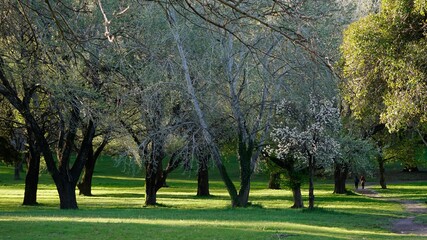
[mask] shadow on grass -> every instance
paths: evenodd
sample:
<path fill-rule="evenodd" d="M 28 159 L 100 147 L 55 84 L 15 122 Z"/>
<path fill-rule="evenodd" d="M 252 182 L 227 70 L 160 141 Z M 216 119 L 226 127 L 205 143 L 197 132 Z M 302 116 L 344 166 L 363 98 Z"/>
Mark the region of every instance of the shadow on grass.
<path fill-rule="evenodd" d="M 209 200 L 213 199 L 220 200 L 230 200 L 230 197 L 228 196 L 208 195 L 210 196 L 198 196 L 193 194 L 191 195 L 177 194 L 179 195 L 163 193 L 160 193 L 156 195 L 158 196 L 156 197 L 160 198 L 179 199 L 190 199 L 197 200 L 204 199 Z"/>
<path fill-rule="evenodd" d="M 145 194 L 141 193 L 110 193 L 106 194 L 95 194 L 91 196 L 85 196 L 89 198 L 94 197 L 103 197 L 120 198 L 141 198 L 145 197 Z"/>

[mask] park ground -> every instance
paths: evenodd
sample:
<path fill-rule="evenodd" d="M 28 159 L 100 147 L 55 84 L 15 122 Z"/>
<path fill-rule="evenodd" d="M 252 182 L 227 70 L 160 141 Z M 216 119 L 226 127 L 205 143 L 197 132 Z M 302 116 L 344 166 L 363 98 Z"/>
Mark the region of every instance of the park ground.
<path fill-rule="evenodd" d="M 210 185 L 212 197 L 196 197 L 196 178 L 194 173 L 175 172 L 167 182 L 169 188 L 162 188 L 158 194 L 159 207 L 144 207 L 144 180 L 141 174 L 133 176 L 122 172 L 122 168 L 111 167 L 114 163 L 110 158 L 102 158 L 95 173 L 92 197 L 78 196 L 79 210 L 59 210 L 59 200 L 54 186 L 47 173 L 41 175 L 38 196 L 39 206 L 22 206 L 24 187 L 23 180 L 13 181 L 13 169 L 0 164 L 0 239 L 311 239 L 426 239 L 427 215 L 426 211 L 427 173 L 402 173 L 398 171 L 390 172 L 388 189 L 382 190 L 374 179 L 368 179 L 368 191 L 352 191 L 347 195 L 332 194 L 333 188 L 332 180 L 318 179 L 315 186 L 316 206 L 315 210 L 301 209 L 291 209 L 292 199 L 291 193 L 288 189 L 276 190 L 266 189 L 267 181 L 265 174 L 258 174 L 254 177 L 250 196 L 251 206 L 243 209 L 231 209 L 229 198 L 222 182 L 214 171 L 212 171 Z M 307 188 L 303 187 L 304 200 L 307 200 Z M 353 190 L 352 182 L 349 178 L 347 188 Z M 405 222 L 410 225 L 406 228 L 397 224 Z M 418 210 L 410 209 L 408 204 L 414 204 Z"/>

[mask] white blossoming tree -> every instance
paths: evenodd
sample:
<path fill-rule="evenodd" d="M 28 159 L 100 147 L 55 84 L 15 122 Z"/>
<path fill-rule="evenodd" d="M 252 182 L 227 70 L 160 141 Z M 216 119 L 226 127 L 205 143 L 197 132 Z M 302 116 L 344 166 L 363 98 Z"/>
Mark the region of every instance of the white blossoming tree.
<path fill-rule="evenodd" d="M 275 162 L 280 161 L 287 164 L 291 163 L 293 170 L 297 171 L 308 168 L 309 176 L 309 209 L 314 208 L 314 186 L 313 179 L 316 169 L 320 167 L 327 168 L 333 165 L 333 159 L 339 156 L 340 149 L 339 142 L 335 139 L 334 134 L 340 130 L 339 112 L 332 101 L 326 99 L 322 99 L 311 94 L 308 102 L 282 100 L 277 108 L 277 115 L 279 118 L 279 122 L 273 129 L 271 136 L 273 143 L 268 148 L 267 153 L 275 158 Z M 293 189 L 294 199 L 298 197 L 299 189 Z"/>

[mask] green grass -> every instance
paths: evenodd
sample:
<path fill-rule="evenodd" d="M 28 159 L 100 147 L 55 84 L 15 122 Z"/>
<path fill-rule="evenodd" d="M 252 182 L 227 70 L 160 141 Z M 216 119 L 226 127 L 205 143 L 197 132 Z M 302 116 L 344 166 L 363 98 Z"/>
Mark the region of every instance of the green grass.
<path fill-rule="evenodd" d="M 290 190 L 266 190 L 266 176 L 258 175 L 253 180 L 250 198 L 252 206 L 244 209 L 230 209 L 230 200 L 222 182 L 213 170 L 210 184 L 212 197 L 195 197 L 196 185 L 194 174 L 175 172 L 167 182 L 170 187 L 161 189 L 158 194 L 159 207 L 144 207 L 144 179 L 140 177 L 131 177 L 112 167 L 111 159 L 103 158 L 97 166 L 94 179 L 93 197 L 78 196 L 79 210 L 58 210 L 59 200 L 54 186 L 48 175 L 41 175 L 38 197 L 39 206 L 31 207 L 21 205 L 24 191 L 23 181 L 14 181 L 11 168 L 0 165 L 0 239 L 311 239 L 417 239 L 410 235 L 399 235 L 389 232 L 391 220 L 403 217 L 407 215 L 399 204 L 376 199 L 371 199 L 357 194 L 343 195 L 332 195 L 333 184 L 323 181 L 315 185 L 316 202 L 317 208 L 312 211 L 305 209 L 296 210 L 288 208 L 293 204 Z M 424 181 L 414 184 L 404 184 L 392 185 L 384 194 L 412 199 L 423 199 L 427 185 Z M 303 190 L 304 199 L 307 200 L 307 190 L 305 186 Z M 420 222 L 424 219 L 421 215 Z"/>

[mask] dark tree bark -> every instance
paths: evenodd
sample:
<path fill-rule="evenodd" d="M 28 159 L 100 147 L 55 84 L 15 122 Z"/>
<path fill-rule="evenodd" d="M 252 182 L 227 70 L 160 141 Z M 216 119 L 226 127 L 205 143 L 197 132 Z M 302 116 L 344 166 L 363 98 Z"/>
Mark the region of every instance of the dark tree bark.
<path fill-rule="evenodd" d="M 58 167 L 59 171 L 55 171 L 52 176 L 56 185 L 60 200 L 60 209 L 78 209 L 76 198 L 76 186 L 80 175 L 83 169 L 86 160 L 90 150 L 91 144 L 93 140 L 94 135 L 95 131 L 95 124 L 90 120 L 82 142 L 74 164 L 71 170 L 68 165 L 70 160 L 71 148 L 72 141 L 74 140 L 75 136 L 71 136 L 76 133 L 72 131 L 68 134 L 64 150 L 60 156 L 61 161 Z"/>
<path fill-rule="evenodd" d="M 146 164 L 146 169 L 145 186 L 146 190 L 145 203 L 147 205 L 155 205 L 157 204 L 157 200 L 156 194 L 157 196 L 157 191 L 162 187 L 164 183 L 162 175 L 163 175 L 162 162 L 163 157 L 162 159 L 161 157 L 157 162 L 158 162 L 156 167 L 155 164 L 151 163 Z"/>
<path fill-rule="evenodd" d="M 160 188 L 164 187 L 168 174 L 175 170 L 179 165 L 181 163 L 182 159 L 178 157 L 179 150 L 174 153 L 170 158 L 167 166 L 165 170 L 162 169 L 162 162 L 165 156 L 164 150 L 159 150 L 155 157 L 156 157 L 155 161 L 151 161 L 148 163 L 146 163 L 146 176 L 145 181 L 146 179 L 145 186 L 146 190 L 145 203 L 147 205 L 157 205 L 157 193 Z"/>
<path fill-rule="evenodd" d="M 199 168 L 198 175 L 198 181 L 197 196 L 210 196 L 209 185 L 209 177 L 208 168 Z"/>
<path fill-rule="evenodd" d="M 21 115 L 25 119 L 26 127 L 34 136 L 37 147 L 43 155 L 46 163 L 47 168 L 55 183 L 59 196 L 61 209 L 77 209 L 77 203 L 75 195 L 75 188 L 87 158 L 89 142 L 93 140 L 95 129 L 94 123 L 90 120 L 81 145 L 75 161 L 70 170 L 70 158 L 77 132 L 77 125 L 81 122 L 79 106 L 79 101 L 74 99 L 69 109 L 70 115 L 67 132 L 64 131 L 65 127 L 61 128 L 60 133 L 60 138 L 58 142 L 58 161 L 55 160 L 49 143 L 45 136 L 46 130 L 37 121 L 31 110 L 30 103 L 34 96 L 34 94 L 40 86 L 36 84 L 24 86 L 24 95 L 22 99 L 19 97 L 21 96 L 8 80 L 4 71 L 4 63 L 0 57 L 0 92 Z M 58 167 L 56 167 L 56 162 L 58 162 Z M 60 122 L 63 123 L 63 118 Z"/>
<path fill-rule="evenodd" d="M 383 189 L 387 189 L 386 183 L 385 180 L 385 169 L 384 165 L 385 161 L 383 157 L 382 156 L 378 156 L 377 159 L 379 166 L 380 182 L 381 188 Z"/>
<path fill-rule="evenodd" d="M 96 160 L 93 155 L 93 150 L 89 148 L 89 155 L 84 167 L 83 172 L 83 176 L 81 180 L 77 185 L 77 186 L 79 190 L 79 195 L 90 196 L 92 196 L 92 191 L 91 193 L 92 187 L 92 179 L 95 167 L 96 161 Z"/>
<path fill-rule="evenodd" d="M 209 185 L 209 175 L 208 168 L 209 170 L 208 164 L 211 154 L 206 150 L 206 146 L 200 148 L 197 154 L 198 166 L 198 177 L 197 182 L 198 180 L 197 189 L 197 196 L 210 196 Z"/>
<path fill-rule="evenodd" d="M 76 199 L 76 185 L 77 181 L 74 181 L 67 176 L 62 175 L 61 173 L 59 176 L 59 184 L 57 184 L 57 190 L 59 194 L 60 202 L 60 209 L 78 209 L 78 207 Z"/>
<path fill-rule="evenodd" d="M 249 139 L 249 143 L 247 144 L 242 140 L 243 136 L 239 136 L 239 148 L 238 153 L 239 151 L 240 175 L 240 182 L 241 184 L 238 195 L 238 202 L 235 203 L 234 207 L 247 207 L 249 202 L 250 185 L 252 172 L 253 172 L 251 165 L 253 150 L 253 143 Z"/>
<path fill-rule="evenodd" d="M 20 173 L 22 169 L 23 161 L 21 160 L 17 160 L 19 161 L 15 162 L 14 167 L 14 180 L 19 180 L 21 179 L 20 174 Z"/>
<path fill-rule="evenodd" d="M 92 141 L 88 147 L 89 148 L 88 157 L 85 164 L 83 172 L 83 176 L 80 183 L 79 182 L 77 186 L 79 190 L 79 194 L 81 195 L 88 196 L 92 196 L 92 180 L 95 167 L 97 159 L 98 159 L 101 153 L 109 141 L 105 138 L 104 139 L 100 146 L 94 151 L 93 149 L 93 145 Z"/>
<path fill-rule="evenodd" d="M 268 186 L 269 189 L 281 189 L 280 186 L 280 173 L 278 172 L 271 172 L 270 174 Z"/>
<path fill-rule="evenodd" d="M 304 208 L 303 203 L 301 191 L 301 183 L 293 183 L 291 189 L 292 189 L 293 197 L 294 204 L 293 204 L 292 208 Z"/>
<path fill-rule="evenodd" d="M 166 178 L 163 178 L 163 160 L 166 155 L 164 151 L 164 143 L 160 138 L 156 141 L 151 143 L 151 148 L 155 150 L 149 154 L 151 155 L 151 159 L 146 162 L 145 190 L 146 194 L 145 199 L 145 205 L 157 205 L 157 192 L 164 184 Z"/>
<path fill-rule="evenodd" d="M 210 155 L 205 153 L 206 152 L 201 152 L 198 157 L 198 164 L 199 162 L 198 171 L 198 181 L 197 196 L 210 196 L 209 187 L 209 182 L 208 163 Z"/>
<path fill-rule="evenodd" d="M 337 194 L 343 194 L 347 193 L 346 186 L 346 180 L 349 172 L 348 165 L 344 163 L 343 164 L 339 163 L 335 163 L 334 168 L 334 193 Z"/>
<path fill-rule="evenodd" d="M 37 194 L 39 177 L 40 161 L 41 154 L 35 143 L 33 133 L 29 132 L 28 142 L 29 144 L 29 151 L 27 155 L 27 172 L 25 180 L 25 189 L 24 196 L 23 205 L 37 205 Z"/>

